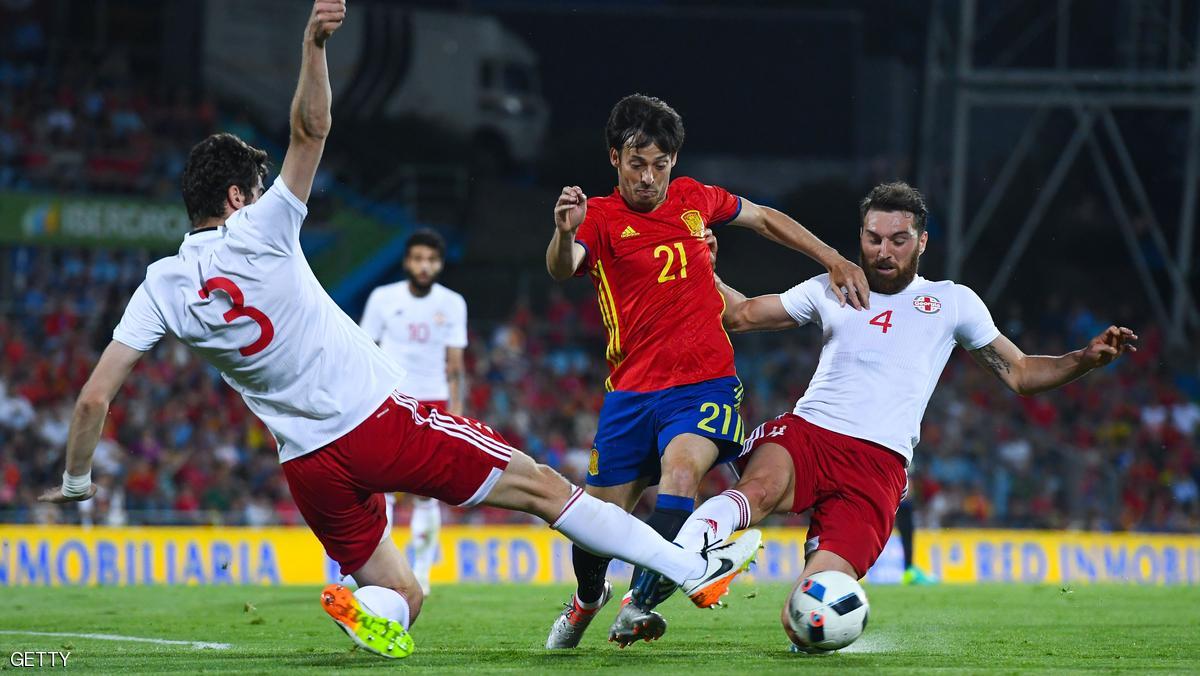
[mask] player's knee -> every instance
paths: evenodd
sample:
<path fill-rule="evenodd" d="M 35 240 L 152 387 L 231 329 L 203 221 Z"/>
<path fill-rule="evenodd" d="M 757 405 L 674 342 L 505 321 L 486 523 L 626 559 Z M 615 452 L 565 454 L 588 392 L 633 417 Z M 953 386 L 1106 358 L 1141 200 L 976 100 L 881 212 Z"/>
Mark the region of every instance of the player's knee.
<path fill-rule="evenodd" d="M 485 504 L 532 514 L 552 523 L 558 516 L 574 488 L 564 477 L 548 466 L 536 462 L 523 453 L 516 452 L 496 485 L 485 500 Z"/>
<path fill-rule="evenodd" d="M 802 573 L 802 579 L 818 573 L 831 570 L 843 573 L 855 579 L 859 579 L 865 575 L 865 568 L 861 573 L 845 558 L 827 549 L 818 549 L 807 556 L 806 563 Z"/>
<path fill-rule="evenodd" d="M 662 465 L 659 492 L 677 495 L 694 495 L 703 476 L 704 470 L 699 469 L 689 462 L 676 459 L 671 461 L 664 457 Z"/>
<path fill-rule="evenodd" d="M 395 590 L 402 595 L 408 603 L 410 615 L 410 625 L 415 622 L 421 610 L 424 599 L 424 593 L 419 584 L 415 583 L 410 585 L 406 584 L 402 589 Z"/>
<path fill-rule="evenodd" d="M 780 482 L 769 478 L 759 478 L 742 481 L 735 489 L 745 495 L 750 504 L 752 514 L 765 516 L 774 512 L 780 500 L 782 492 L 786 489 L 786 486 L 780 487 Z"/>
<path fill-rule="evenodd" d="M 565 500 L 569 499 L 575 488 L 563 475 L 548 465 L 538 464 L 536 468 L 538 478 L 537 487 L 534 495 L 536 514 L 545 520 L 552 521 L 559 515 Z"/>
<path fill-rule="evenodd" d="M 547 465 L 534 462 L 530 462 L 527 467 L 522 468 L 524 491 L 517 509 L 533 514 L 549 522 L 557 518 L 563 504 L 570 496 L 572 488 L 569 482 L 555 470 Z"/>

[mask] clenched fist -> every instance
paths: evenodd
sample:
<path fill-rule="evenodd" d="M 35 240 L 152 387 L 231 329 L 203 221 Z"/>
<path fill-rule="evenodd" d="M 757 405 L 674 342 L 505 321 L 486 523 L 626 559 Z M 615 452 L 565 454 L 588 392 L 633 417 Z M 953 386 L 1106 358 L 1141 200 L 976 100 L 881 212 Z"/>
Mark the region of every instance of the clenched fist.
<path fill-rule="evenodd" d="M 345 0 L 317 0 L 314 4 L 308 27 L 309 35 L 317 46 L 323 47 L 327 39 L 341 26 L 346 14 L 346 5 Z"/>

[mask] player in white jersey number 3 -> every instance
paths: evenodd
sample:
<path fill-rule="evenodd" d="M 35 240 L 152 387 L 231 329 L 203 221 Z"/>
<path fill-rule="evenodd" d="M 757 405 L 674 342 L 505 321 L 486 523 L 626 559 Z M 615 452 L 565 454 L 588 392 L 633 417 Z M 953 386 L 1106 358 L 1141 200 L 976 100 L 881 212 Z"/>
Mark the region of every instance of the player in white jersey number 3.
<path fill-rule="evenodd" d="M 405 392 L 423 405 L 460 416 L 465 414 L 464 350 L 467 345 L 467 309 L 463 296 L 436 282 L 443 268 L 446 248 L 443 238 L 433 230 L 421 229 L 406 240 L 403 264 L 406 280 L 377 287 L 367 299 L 360 325 L 374 341 L 406 370 Z M 431 569 L 434 563 L 441 520 L 439 504 L 436 500 L 414 496 L 410 528 L 414 573 L 424 593 L 429 595 Z M 395 496 L 389 493 L 386 498 L 388 524 L 393 522 Z"/>
<path fill-rule="evenodd" d="M 891 533 L 895 514 L 907 485 L 906 470 L 919 439 L 920 425 L 928 400 L 956 343 L 1012 390 L 1024 396 L 1058 387 L 1133 350 L 1137 336 L 1127 328 L 1111 326 L 1081 349 L 1061 356 L 1028 356 L 999 332 L 982 300 L 968 288 L 950 281 L 929 281 L 915 274 L 927 241 L 925 203 L 918 190 L 899 182 L 875 187 L 860 205 L 861 262 L 871 289 L 867 310 L 861 312 L 838 301 L 825 274 L 812 278 L 781 294 L 747 298 L 723 283 L 717 284 L 727 303 L 723 322 L 734 332 L 777 330 L 815 322 L 823 330 L 823 346 L 816 372 L 793 411 L 761 425 L 746 440 L 740 461 L 744 473 L 735 487 L 707 501 L 696 510 L 674 541 L 686 547 L 709 538 L 722 539 L 775 513 L 798 513 L 812 508 L 802 579 L 829 569 L 860 579 L 877 559 Z M 798 643 L 784 614 L 783 625 L 793 643 Z"/>
<path fill-rule="evenodd" d="M 96 493 L 91 478 L 92 457 L 110 404 L 139 358 L 169 332 L 215 367 L 275 436 L 289 488 L 305 520 L 344 574 L 353 574 L 361 587 L 353 593 L 340 585 L 329 585 L 321 594 L 321 606 L 358 645 L 385 657 L 406 657 L 414 648 L 408 629 L 420 611 L 423 595 L 402 555 L 387 533 L 382 494 L 402 490 L 465 506 L 484 504 L 532 513 L 586 549 L 654 570 L 677 582 L 694 599 L 711 597 L 754 559 L 762 534 L 699 550 L 681 550 L 617 506 L 597 500 L 511 446 L 487 425 L 423 406 L 400 391 L 405 373 L 327 296 L 310 269 L 299 245 L 299 231 L 331 121 L 326 42 L 346 16 L 344 0 L 317 0 L 304 34 L 300 79 L 291 107 L 289 145 L 276 181 L 264 193 L 267 154 L 228 134 L 215 134 L 193 147 L 182 177 L 182 194 L 193 227 L 175 256 L 153 262 L 77 400 L 70 428 L 63 484 L 40 495 L 47 503 L 86 500 Z"/>

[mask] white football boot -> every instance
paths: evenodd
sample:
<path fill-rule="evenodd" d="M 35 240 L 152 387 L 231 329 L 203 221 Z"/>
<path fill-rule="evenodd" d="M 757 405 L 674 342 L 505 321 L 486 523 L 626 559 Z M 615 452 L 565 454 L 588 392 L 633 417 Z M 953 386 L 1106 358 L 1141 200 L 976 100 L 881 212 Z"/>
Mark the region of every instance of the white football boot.
<path fill-rule="evenodd" d="M 545 644 L 545 649 L 572 649 L 578 646 L 588 626 L 599 611 L 612 597 L 612 585 L 606 580 L 600 597 L 594 608 L 584 608 L 580 603 L 577 595 L 573 593 L 570 602 L 564 604 L 565 608 L 555 621 L 551 629 Z"/>
<path fill-rule="evenodd" d="M 762 546 L 762 534 L 760 530 L 751 529 L 744 532 L 738 539 L 731 542 L 714 545 L 707 545 L 701 551 L 707 562 L 707 568 L 700 577 L 682 582 L 680 587 L 698 607 L 707 608 L 719 605 L 722 597 L 728 593 L 730 584 L 736 576 L 750 567 Z"/>

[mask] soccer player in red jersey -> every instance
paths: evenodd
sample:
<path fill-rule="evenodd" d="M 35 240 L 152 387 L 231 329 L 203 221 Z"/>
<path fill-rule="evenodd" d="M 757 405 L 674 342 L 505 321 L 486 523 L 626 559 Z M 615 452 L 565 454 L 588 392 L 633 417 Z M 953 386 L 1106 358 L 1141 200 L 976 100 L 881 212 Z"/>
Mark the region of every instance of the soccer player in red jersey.
<path fill-rule="evenodd" d="M 587 492 L 630 511 L 648 485 L 659 484 L 656 508 L 648 523 L 666 538 L 673 538 L 692 511 L 701 478 L 713 465 L 735 459 L 745 432 L 738 411 L 743 391 L 735 372 L 732 346 L 720 321 L 724 304 L 716 287 L 704 235 L 707 228 L 728 224 L 748 227 L 764 237 L 807 254 L 826 267 L 842 300 L 861 310 L 869 293 L 864 272 L 787 215 L 687 177 L 670 178 L 685 136 L 681 117 L 662 100 L 633 94 L 613 106 L 606 128 L 610 162 L 617 172 L 618 185 L 611 195 L 588 199 L 577 185 L 564 187 L 554 209 L 555 230 L 547 252 L 547 269 L 556 280 L 587 274 L 592 277 L 608 336 L 606 355 L 610 371 L 587 478 Z M 572 560 L 579 588 L 552 627 L 546 648 L 576 648 L 593 616 L 612 596 L 605 574 L 610 560 L 575 546 Z M 624 646 L 638 639 L 653 640 L 665 633 L 665 620 L 653 609 L 671 589 L 658 590 L 658 576 L 639 571 L 610 632 L 610 639 Z"/>
<path fill-rule="evenodd" d="M 292 104 L 290 141 L 277 180 L 264 191 L 267 154 L 228 134 L 214 134 L 192 148 L 182 178 L 183 197 L 192 225 L 177 254 L 152 263 L 78 398 L 71 423 L 62 485 L 45 491 L 38 499 L 55 503 L 87 500 L 96 493 L 91 478 L 92 459 L 110 404 L 140 358 L 170 333 L 220 372 L 277 439 L 282 470 L 300 512 L 331 558 L 361 585 L 354 593 L 341 585 L 329 585 L 321 594 L 322 609 L 361 647 L 384 657 L 406 657 L 414 648 L 408 629 L 419 613 L 424 593 L 389 534 L 382 493 L 404 491 L 467 507 L 483 504 L 535 514 L 584 547 L 657 570 L 681 585 L 696 605 L 710 607 L 757 554 L 761 533 L 697 553 L 674 546 L 628 513 L 588 495 L 511 445 L 487 425 L 424 405 L 404 393 L 405 371 L 333 302 L 312 273 L 299 242 L 307 201 L 331 125 L 331 91 L 325 52 L 326 42 L 343 21 L 346 9 L 343 0 L 316 0 L 305 32 L 300 78 Z"/>
<path fill-rule="evenodd" d="M 815 374 L 793 410 L 761 425 L 746 439 L 741 462 L 747 463 L 737 486 L 701 504 L 674 541 L 684 547 L 696 548 L 754 524 L 773 513 L 797 513 L 812 509 L 804 569 L 796 585 L 815 573 L 833 570 L 858 578 L 864 577 L 891 535 L 896 512 L 907 486 L 906 470 L 919 439 L 922 415 L 950 354 L 958 344 L 1013 392 L 1025 397 L 1059 387 L 1136 350 L 1137 336 L 1127 327 L 1110 326 L 1079 349 L 1060 356 L 1027 355 L 997 328 L 986 305 L 970 288 L 952 281 L 932 281 L 917 275 L 919 259 L 927 244 L 927 210 L 920 192 L 901 182 L 877 185 L 860 204 L 860 259 L 870 281 L 872 312 L 855 314 L 840 306 L 828 275 L 816 276 L 783 293 L 749 298 L 718 281 L 727 305 L 724 324 L 734 332 L 780 330 L 813 322 L 822 329 L 823 347 Z M 791 630 L 785 608 L 783 627 L 796 646 L 807 644 Z"/>

